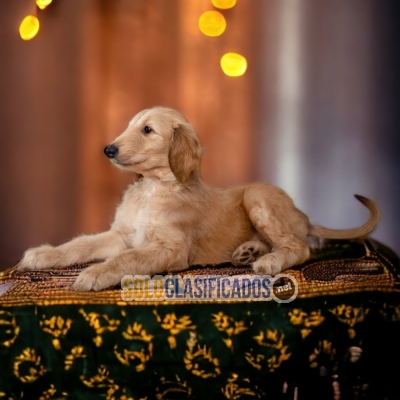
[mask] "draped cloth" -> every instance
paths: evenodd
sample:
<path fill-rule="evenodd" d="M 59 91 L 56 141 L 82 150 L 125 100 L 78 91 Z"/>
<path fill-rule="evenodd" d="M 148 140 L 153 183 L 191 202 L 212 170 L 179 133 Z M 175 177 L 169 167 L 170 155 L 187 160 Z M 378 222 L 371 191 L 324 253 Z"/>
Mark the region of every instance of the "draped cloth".
<path fill-rule="evenodd" d="M 362 392 L 372 396 L 378 395 L 394 396 L 400 367 L 395 361 L 400 355 L 399 335 L 400 331 L 400 261 L 391 250 L 371 239 L 355 241 L 328 241 L 321 247 L 315 248 L 309 261 L 285 272 L 298 282 L 298 297 L 288 304 L 271 301 L 198 301 L 126 302 L 121 299 L 121 289 L 117 287 L 97 292 L 75 292 L 67 289 L 85 265 L 76 265 L 65 269 L 19 273 L 13 267 L 0 274 L 0 393 L 6 397 L 23 398 L 147 399 L 204 398 L 222 399 L 243 398 L 294 398 L 295 393 L 301 398 L 333 398 L 338 394 L 352 396 Z M 183 277 L 191 275 L 252 276 L 251 267 L 237 268 L 225 263 L 221 266 L 194 267 L 181 273 Z"/>

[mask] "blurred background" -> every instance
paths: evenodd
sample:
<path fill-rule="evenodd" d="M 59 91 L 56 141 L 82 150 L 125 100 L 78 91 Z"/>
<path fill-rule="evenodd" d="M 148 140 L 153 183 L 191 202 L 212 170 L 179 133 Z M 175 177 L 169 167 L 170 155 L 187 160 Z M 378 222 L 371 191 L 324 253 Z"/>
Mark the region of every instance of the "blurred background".
<path fill-rule="evenodd" d="M 333 228 L 350 228 L 364 223 L 369 214 L 352 195 L 361 194 L 375 200 L 381 209 L 381 221 L 372 236 L 400 254 L 400 51 L 400 7 L 398 1 L 360 0 L 239 0 L 231 9 L 218 9 L 208 0 L 54 0 L 43 11 L 37 8 L 34 0 L 1 0 L 0 8 L 0 135 L 2 155 L 0 159 L 0 270 L 16 264 L 25 248 L 47 243 L 57 245 L 81 233 L 94 233 L 108 229 L 123 191 L 131 178 L 111 165 L 102 149 L 125 129 L 133 115 L 144 108 L 159 105 L 177 108 L 193 124 L 205 148 L 202 169 L 203 179 L 210 185 L 224 187 L 260 180 L 282 187 L 294 200 L 296 205 L 309 215 L 311 222 Z M 226 29 L 220 36 L 210 37 L 199 31 L 199 17 L 210 10 L 220 11 L 226 22 Z M 247 59 L 247 71 L 241 76 L 233 77 L 225 74 L 220 65 L 221 56 L 234 51 Z M 39 17 L 40 31 L 32 40 L 22 40 L 19 33 L 20 22 L 29 14 Z"/>

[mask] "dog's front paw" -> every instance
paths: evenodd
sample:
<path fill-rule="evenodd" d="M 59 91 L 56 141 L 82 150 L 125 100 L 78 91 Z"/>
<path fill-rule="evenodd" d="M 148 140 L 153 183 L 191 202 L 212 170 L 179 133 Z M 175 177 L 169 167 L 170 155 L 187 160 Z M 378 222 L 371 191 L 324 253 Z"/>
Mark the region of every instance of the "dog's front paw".
<path fill-rule="evenodd" d="M 52 267 L 56 265 L 58 260 L 59 254 L 58 250 L 53 247 L 49 245 L 44 245 L 35 248 L 31 248 L 25 251 L 17 267 L 18 271 L 33 270 L 37 270 L 44 269 Z"/>
<path fill-rule="evenodd" d="M 282 263 L 279 256 L 273 253 L 270 253 L 260 258 L 252 264 L 252 267 L 255 272 L 260 275 L 270 275 L 274 276 L 282 271 Z"/>
<path fill-rule="evenodd" d="M 74 283 L 70 288 L 77 291 L 86 291 L 93 290 L 98 291 L 115 285 L 119 283 L 122 277 L 122 275 L 119 277 L 113 272 L 110 270 L 110 266 L 106 263 L 96 264 L 85 269 L 79 274 Z"/>

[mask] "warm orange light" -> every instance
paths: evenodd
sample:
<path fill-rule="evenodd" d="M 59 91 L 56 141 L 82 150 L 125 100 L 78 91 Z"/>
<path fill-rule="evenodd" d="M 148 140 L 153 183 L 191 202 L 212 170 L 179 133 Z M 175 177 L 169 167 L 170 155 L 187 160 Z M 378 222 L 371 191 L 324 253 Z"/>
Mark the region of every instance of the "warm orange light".
<path fill-rule="evenodd" d="M 30 40 L 36 36 L 39 30 L 40 25 L 37 17 L 31 15 L 27 15 L 23 20 L 20 25 L 19 30 L 20 35 L 23 40 Z"/>
<path fill-rule="evenodd" d="M 219 36 L 225 31 L 226 27 L 226 21 L 224 17 L 220 12 L 216 11 L 208 11 L 203 13 L 200 17 L 199 22 L 199 28 L 203 34 L 213 37 Z"/>
<path fill-rule="evenodd" d="M 247 62 L 246 58 L 239 54 L 235 53 L 227 53 L 223 55 L 220 61 L 221 67 L 223 71 L 226 75 L 234 77 L 241 76 L 244 74 L 247 68 Z"/>
<path fill-rule="evenodd" d="M 39 8 L 43 10 L 44 9 L 53 1 L 51 0 L 36 0 L 36 3 Z"/>
<path fill-rule="evenodd" d="M 237 1 L 238 0 L 212 0 L 212 4 L 217 8 L 222 9 L 229 9 L 235 6 Z"/>

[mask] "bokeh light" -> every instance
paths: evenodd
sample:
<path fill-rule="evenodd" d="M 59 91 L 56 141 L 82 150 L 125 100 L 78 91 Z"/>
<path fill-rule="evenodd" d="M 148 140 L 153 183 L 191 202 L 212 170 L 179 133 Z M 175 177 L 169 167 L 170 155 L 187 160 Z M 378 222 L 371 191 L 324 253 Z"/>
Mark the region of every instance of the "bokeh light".
<path fill-rule="evenodd" d="M 246 72 L 247 66 L 247 62 L 246 58 L 239 54 L 235 53 L 227 53 L 222 56 L 220 61 L 221 67 L 223 71 L 226 75 L 234 77 L 241 76 Z"/>
<path fill-rule="evenodd" d="M 237 0 L 212 0 L 212 3 L 214 7 L 221 9 L 229 9 L 235 6 Z"/>
<path fill-rule="evenodd" d="M 200 17 L 199 22 L 199 28 L 202 33 L 208 36 L 214 37 L 219 36 L 225 31 L 226 27 L 226 21 L 224 17 L 220 12 L 216 11 L 208 11 L 203 13 Z"/>
<path fill-rule="evenodd" d="M 36 0 L 36 3 L 39 8 L 43 10 L 44 9 L 53 1 L 51 0 Z"/>
<path fill-rule="evenodd" d="M 39 30 L 40 25 L 37 17 L 31 15 L 27 15 L 23 20 L 20 25 L 19 30 L 20 35 L 23 40 L 30 40 L 36 36 Z"/>

